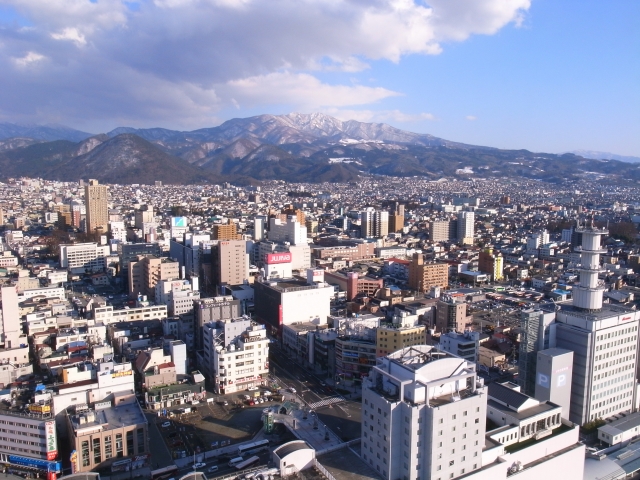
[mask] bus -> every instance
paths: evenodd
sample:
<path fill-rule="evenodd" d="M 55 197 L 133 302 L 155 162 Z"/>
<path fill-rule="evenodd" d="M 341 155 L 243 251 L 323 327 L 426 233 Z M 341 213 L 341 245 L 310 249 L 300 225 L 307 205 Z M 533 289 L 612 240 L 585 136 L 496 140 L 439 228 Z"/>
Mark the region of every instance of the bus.
<path fill-rule="evenodd" d="M 178 472 L 177 466 L 173 465 L 172 466 L 168 466 L 151 471 L 151 480 L 162 480 L 167 479 L 173 476 L 176 476 Z"/>
<path fill-rule="evenodd" d="M 236 464 L 235 467 L 238 470 L 242 470 L 255 463 L 259 461 L 261 459 L 257 456 L 253 456 L 249 458 L 248 459 Z"/>
<path fill-rule="evenodd" d="M 248 444 L 242 445 L 238 447 L 238 455 L 243 455 L 249 453 L 255 453 L 264 449 L 268 448 L 269 444 L 269 440 L 262 440 L 254 442 Z"/>

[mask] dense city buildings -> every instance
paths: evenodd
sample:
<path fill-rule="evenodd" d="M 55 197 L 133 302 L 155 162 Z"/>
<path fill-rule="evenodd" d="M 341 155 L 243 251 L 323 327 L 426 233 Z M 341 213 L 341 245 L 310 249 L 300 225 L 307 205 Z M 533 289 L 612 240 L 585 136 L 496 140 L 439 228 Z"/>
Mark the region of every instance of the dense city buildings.
<path fill-rule="evenodd" d="M 501 186 L 496 182 L 365 178 L 352 184 L 299 185 L 268 181 L 259 186 L 88 185 L 108 188 L 107 226 L 97 238 L 86 236 L 91 200 L 82 184 L 23 179 L 0 185 L 5 223 L 0 230 L 1 323 L 0 378 L 9 399 L 17 400 L 0 415 L 25 415 L 39 428 L 53 428 L 65 452 L 75 450 L 75 457 L 19 443 L 0 446 L 2 459 L 10 468 L 44 472 L 73 468 L 149 478 L 158 452 L 147 440 L 156 430 L 171 454 L 167 464 L 193 464 L 224 435 L 219 426 L 250 408 L 284 408 L 286 428 L 312 432 L 304 454 L 359 438 L 363 448 L 345 464 L 366 471 L 366 478 L 506 478 L 516 472 L 524 478 L 541 478 L 561 464 L 579 477 L 588 464 L 577 431 L 605 424 L 597 438 L 616 449 L 626 448 L 615 439 L 629 439 L 637 409 L 637 307 L 640 300 L 640 251 L 633 242 L 640 217 L 637 189 L 623 186 L 611 189 L 583 180 L 557 186 L 524 180 Z M 313 429 L 314 418 L 324 420 L 331 410 L 339 420 Z M 109 424 L 110 412 L 132 420 L 125 426 Z M 193 437 L 168 435 L 193 426 Z M 620 239 L 621 226 L 627 224 L 629 241 Z M 135 406 L 154 414 L 139 418 Z M 295 454 L 283 452 L 283 462 L 293 461 Z M 265 429 L 273 428 L 268 413 L 263 419 Z M 117 438 L 122 457 L 113 457 Z"/>

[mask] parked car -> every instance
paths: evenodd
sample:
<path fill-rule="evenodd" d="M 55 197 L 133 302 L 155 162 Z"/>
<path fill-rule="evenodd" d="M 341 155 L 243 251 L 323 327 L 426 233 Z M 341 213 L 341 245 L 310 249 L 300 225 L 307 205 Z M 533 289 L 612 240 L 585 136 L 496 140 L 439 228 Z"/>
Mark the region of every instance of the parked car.
<path fill-rule="evenodd" d="M 247 387 L 247 391 L 255 391 L 259 390 L 258 387 L 252 386 L 248 388 Z"/>
<path fill-rule="evenodd" d="M 197 468 L 202 468 L 206 467 L 206 464 L 202 462 L 198 462 L 194 464 L 194 468 L 199 469 Z"/>
<path fill-rule="evenodd" d="M 164 428 L 170 427 L 171 426 L 171 422 L 168 421 L 161 424 L 163 425 L 160 425 Z"/>
<path fill-rule="evenodd" d="M 226 400 L 224 400 L 223 404 L 224 406 L 228 406 L 229 404 L 230 403 Z"/>
<path fill-rule="evenodd" d="M 209 473 L 212 473 L 217 471 L 218 470 L 218 466 L 214 466 L 216 465 L 209 467 L 210 468 L 206 471 Z"/>

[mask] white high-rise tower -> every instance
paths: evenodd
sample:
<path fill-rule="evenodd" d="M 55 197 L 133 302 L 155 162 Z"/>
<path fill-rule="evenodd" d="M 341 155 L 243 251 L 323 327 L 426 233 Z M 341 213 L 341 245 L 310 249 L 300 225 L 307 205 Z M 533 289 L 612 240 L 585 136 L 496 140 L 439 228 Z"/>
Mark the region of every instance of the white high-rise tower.
<path fill-rule="evenodd" d="M 606 251 L 601 248 L 601 237 L 607 234 L 608 230 L 589 225 L 575 229 L 582 234 L 582 247 L 575 250 L 581 253 L 580 284 L 573 289 L 573 299 L 571 304 L 560 304 L 556 316 L 556 322 L 552 326 L 551 338 L 555 338 L 555 347 L 574 351 L 569 420 L 580 425 L 599 418 L 605 419 L 622 412 L 632 412 L 635 406 L 638 333 L 640 322 L 640 312 L 632 309 L 603 302 L 604 283 L 598 278 L 600 271 L 600 255 Z"/>
<path fill-rule="evenodd" d="M 601 237 L 609 232 L 605 229 L 600 229 L 593 227 L 579 227 L 575 231 L 582 234 L 582 246 L 575 250 L 581 254 L 580 285 L 573 288 L 573 305 L 578 308 L 589 311 L 602 309 L 603 300 L 604 284 L 598 278 L 599 273 L 604 270 L 600 267 L 600 254 L 606 253 L 606 249 L 601 249 Z"/>

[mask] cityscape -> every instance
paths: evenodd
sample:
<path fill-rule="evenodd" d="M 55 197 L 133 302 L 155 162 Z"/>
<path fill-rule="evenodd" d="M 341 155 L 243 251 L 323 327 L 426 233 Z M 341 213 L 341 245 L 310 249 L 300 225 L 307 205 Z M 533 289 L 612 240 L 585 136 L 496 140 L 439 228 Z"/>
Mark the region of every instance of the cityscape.
<path fill-rule="evenodd" d="M 0 0 L 0 480 L 640 480 L 640 123 L 639 2 L 497 0 Z"/>
<path fill-rule="evenodd" d="M 576 477 L 634 474 L 640 453 L 634 441 L 640 419 L 637 368 L 640 255 L 637 226 L 640 221 L 639 187 L 606 185 L 585 179 L 555 186 L 527 179 L 434 181 L 421 179 L 367 177 L 356 183 L 293 184 L 278 180 L 247 187 L 224 184 L 194 186 L 106 185 L 95 179 L 70 183 L 32 178 L 9 179 L 1 185 L 2 400 L 0 422 L 8 427 L 0 445 L 5 473 L 53 478 L 252 478 L 506 478 L 517 473 L 536 478 L 565 467 Z"/>

